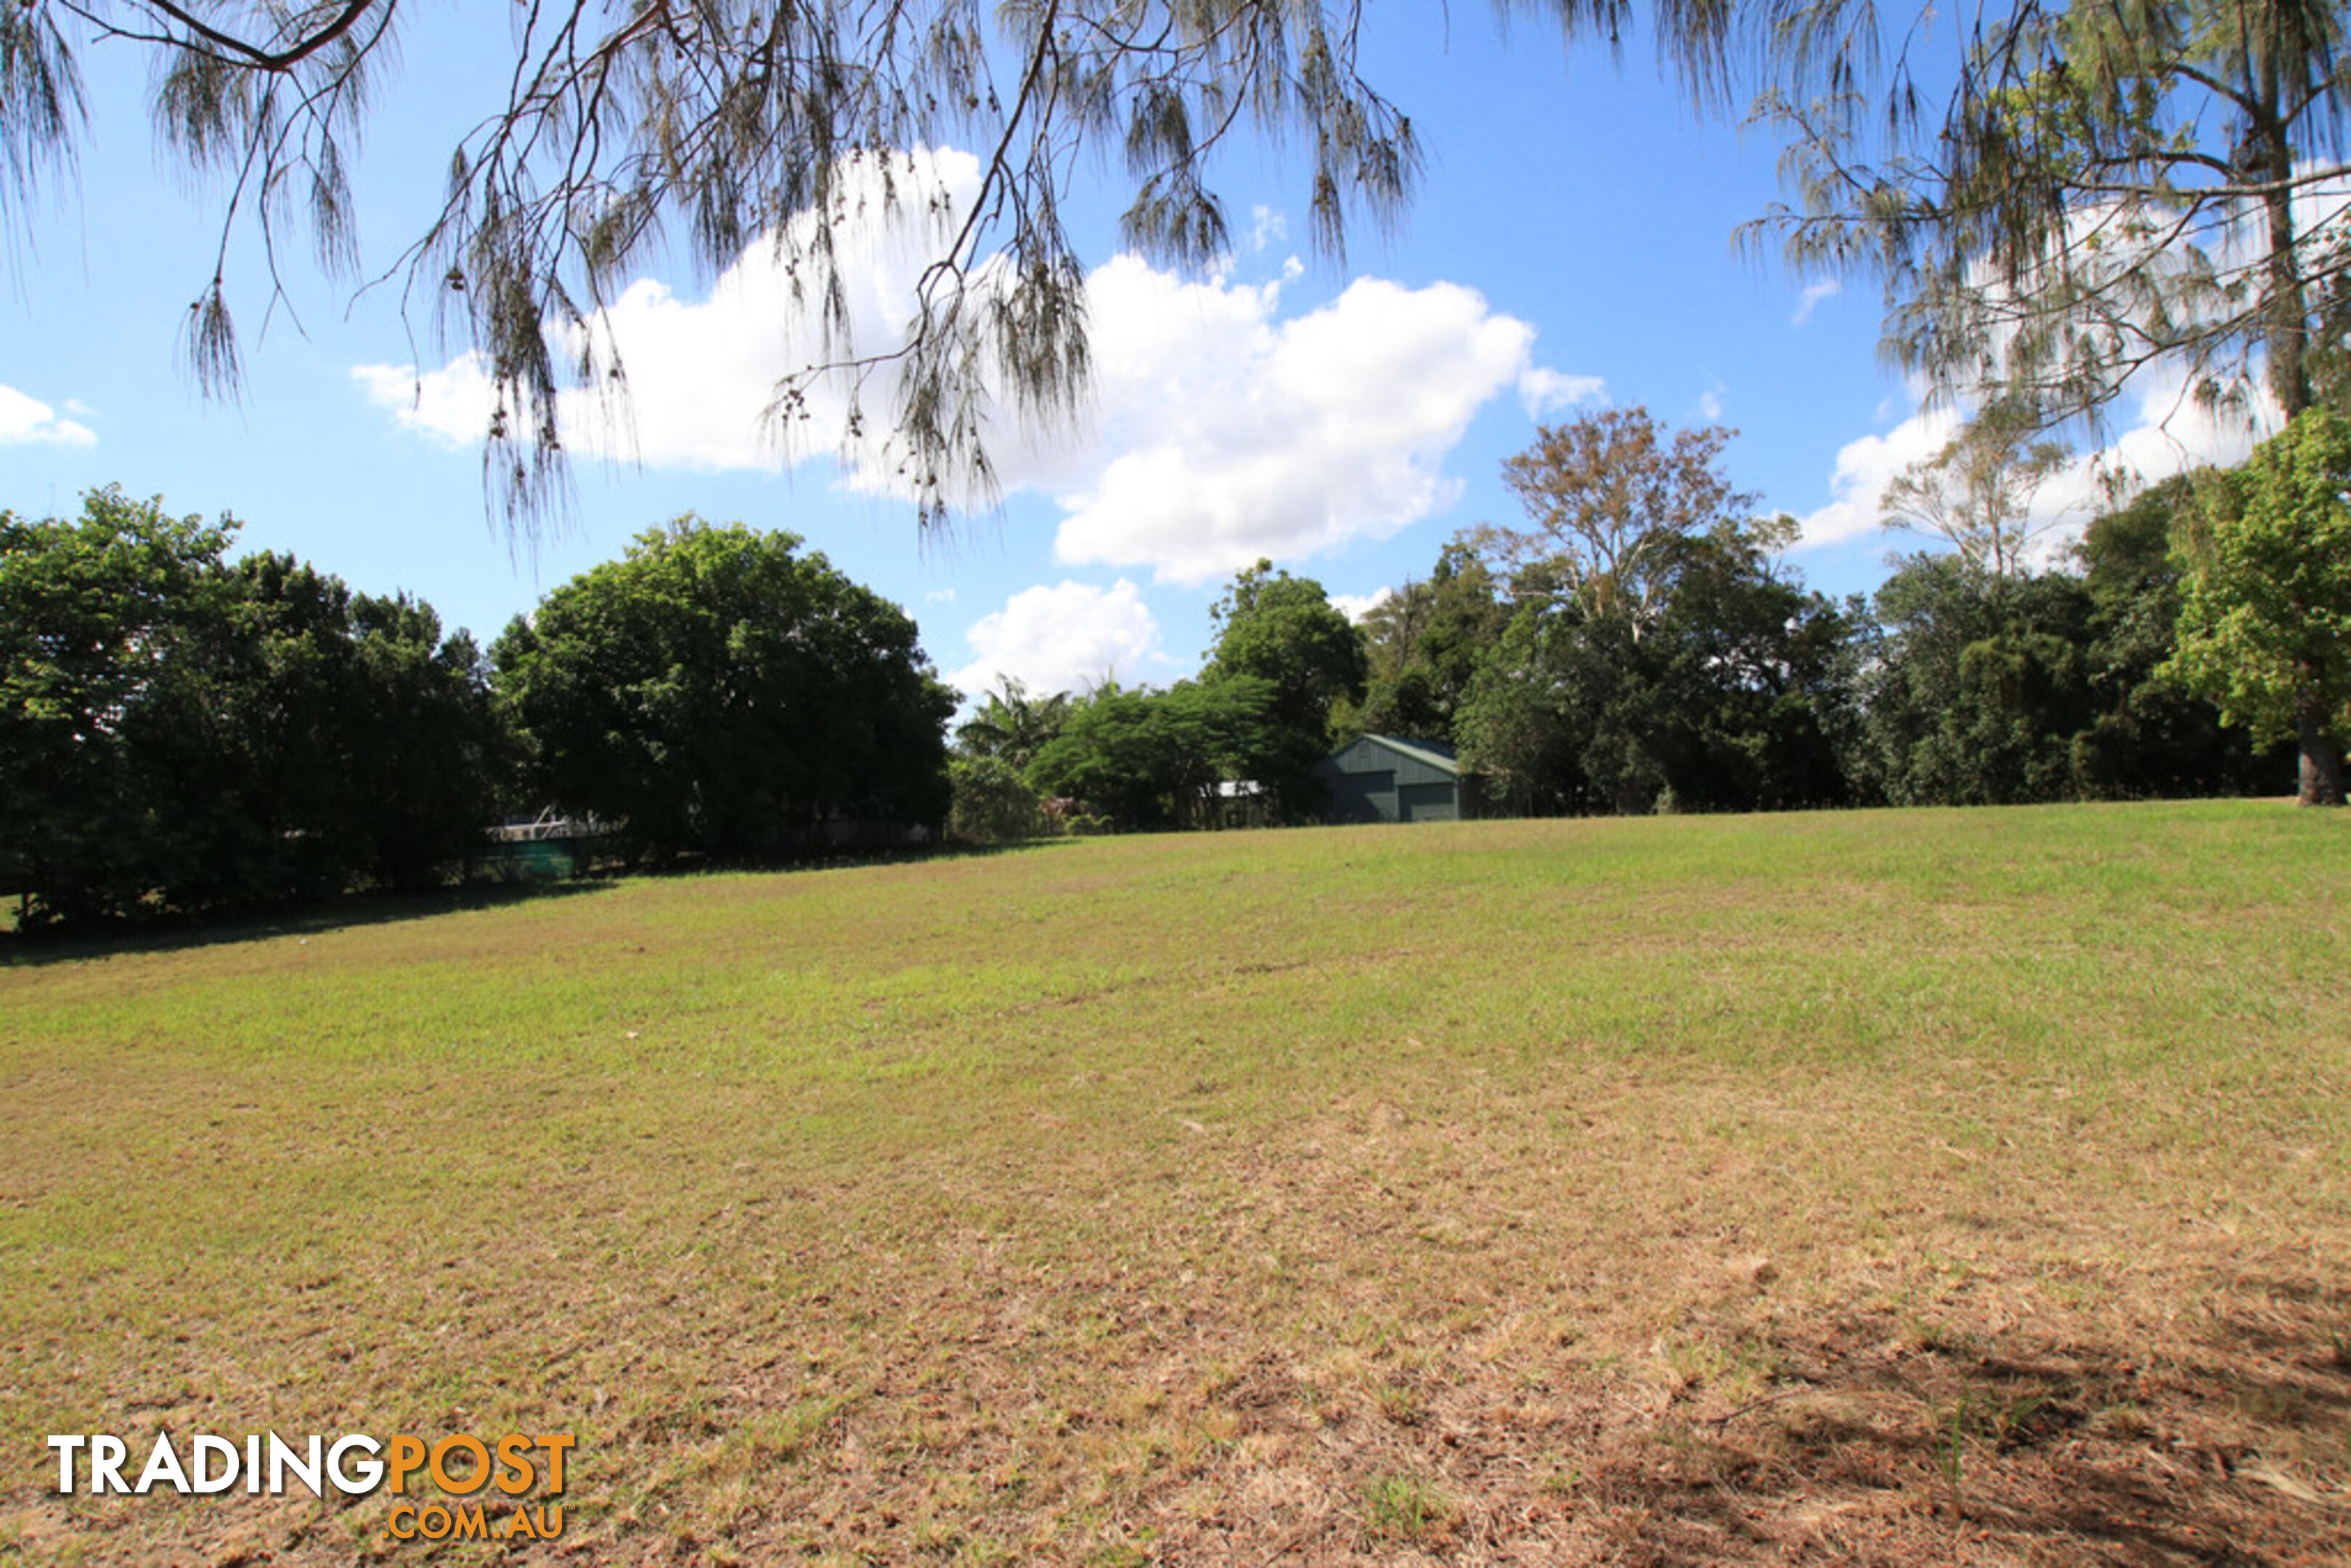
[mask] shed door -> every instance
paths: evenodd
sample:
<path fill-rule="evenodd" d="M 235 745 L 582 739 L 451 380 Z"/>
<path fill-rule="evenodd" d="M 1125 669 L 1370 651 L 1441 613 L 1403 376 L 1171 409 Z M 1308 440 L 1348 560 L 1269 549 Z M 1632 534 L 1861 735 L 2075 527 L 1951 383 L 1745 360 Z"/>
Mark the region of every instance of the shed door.
<path fill-rule="evenodd" d="M 1449 783 L 1420 783 L 1402 786 L 1399 790 L 1399 819 L 1405 821 L 1454 821 L 1459 819 L 1456 787 Z"/>

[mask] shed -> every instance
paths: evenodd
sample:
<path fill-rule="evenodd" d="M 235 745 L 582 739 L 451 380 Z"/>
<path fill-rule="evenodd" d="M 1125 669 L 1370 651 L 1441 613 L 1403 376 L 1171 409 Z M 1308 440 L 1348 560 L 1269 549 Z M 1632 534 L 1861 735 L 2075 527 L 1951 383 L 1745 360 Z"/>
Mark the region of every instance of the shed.
<path fill-rule="evenodd" d="M 1314 772 L 1327 789 L 1326 821 L 1336 823 L 1455 821 L 1470 815 L 1469 800 L 1451 746 L 1367 734 L 1314 765 Z"/>

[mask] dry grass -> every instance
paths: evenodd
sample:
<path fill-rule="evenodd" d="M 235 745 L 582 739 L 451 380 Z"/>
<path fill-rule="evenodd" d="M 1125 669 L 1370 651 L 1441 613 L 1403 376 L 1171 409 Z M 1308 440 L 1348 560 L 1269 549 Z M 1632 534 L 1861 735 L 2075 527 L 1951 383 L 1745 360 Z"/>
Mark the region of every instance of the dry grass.
<path fill-rule="evenodd" d="M 488 1555 L 383 1540 L 384 1501 L 56 1498 L 45 1433 L 561 1429 L 578 1434 L 567 1535 L 544 1560 L 714 1563 L 2284 1563 L 2351 1557 L 2351 1140 L 2345 823 L 2266 805 L 1378 829 L 1087 842 L 925 866 L 628 883 L 507 908 L 52 957 L 0 971 L 0 1561 L 308 1563 Z"/>

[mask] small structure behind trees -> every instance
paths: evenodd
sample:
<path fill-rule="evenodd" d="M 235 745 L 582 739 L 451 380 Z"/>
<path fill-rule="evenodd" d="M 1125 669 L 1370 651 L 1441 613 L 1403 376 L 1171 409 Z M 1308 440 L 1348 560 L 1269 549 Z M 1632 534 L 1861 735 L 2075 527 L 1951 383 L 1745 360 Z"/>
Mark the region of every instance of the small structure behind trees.
<path fill-rule="evenodd" d="M 1437 742 L 1415 742 L 1384 736 L 1364 735 L 1316 764 L 1315 770 L 1326 791 L 1325 820 L 1334 823 L 1451 821 L 1475 815 L 1471 789 L 1450 746 Z"/>

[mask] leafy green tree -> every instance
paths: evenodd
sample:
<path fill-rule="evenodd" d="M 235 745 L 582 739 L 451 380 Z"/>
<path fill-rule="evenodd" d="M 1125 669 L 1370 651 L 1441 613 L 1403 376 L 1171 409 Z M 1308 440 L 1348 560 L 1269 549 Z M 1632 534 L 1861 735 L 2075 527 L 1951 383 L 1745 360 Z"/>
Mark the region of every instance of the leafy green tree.
<path fill-rule="evenodd" d="M 1327 741 L 1333 706 L 1362 697 L 1367 674 L 1363 635 L 1331 601 L 1320 581 L 1295 577 L 1262 559 L 1238 575 L 1210 612 L 1217 640 L 1208 655 L 1215 674 L 1259 676 L 1274 686 L 1273 717 L 1311 737 L 1318 747 Z"/>
<path fill-rule="evenodd" d="M 1499 639 L 1511 616 L 1487 566 L 1464 541 L 1447 542 L 1426 580 L 1412 580 L 1374 606 L 1361 622 L 1367 657 L 1366 692 L 1361 704 L 1333 712 L 1337 729 L 1456 744 L 1455 720 L 1484 652 Z"/>
<path fill-rule="evenodd" d="M 2344 804 L 2343 746 L 2351 729 L 2351 420 L 2325 408 L 2311 408 L 2260 447 L 2242 470 L 2215 478 L 2174 539 L 2183 582 L 2177 650 L 2167 670 L 2220 704 L 2224 718 L 2252 727 L 2257 737 L 2292 735 L 2299 751 L 2299 800 L 2307 806 Z"/>
<path fill-rule="evenodd" d="M 79 519 L 31 521 L 0 511 L 0 873 L 19 896 L 21 922 L 31 925 L 86 919 L 137 907 L 154 887 L 166 830 L 151 810 L 141 758 L 132 742 L 133 717 L 193 634 L 218 616 L 221 562 L 235 525 L 167 517 L 159 498 L 138 503 L 110 488 L 87 494 Z"/>
<path fill-rule="evenodd" d="M 1072 695 L 1065 691 L 1046 695 L 1032 692 L 1019 679 L 999 674 L 998 690 L 989 692 L 975 716 L 956 729 L 957 744 L 971 757 L 1001 759 L 1017 772 L 1025 770 L 1046 744 L 1061 732 L 1072 708 Z"/>
<path fill-rule="evenodd" d="M 1654 699 L 1648 706 L 1651 752 L 1656 757 L 1676 809 L 1750 811 L 1841 806 L 1852 800 L 1843 759 L 1858 717 L 1850 643 L 1853 614 L 1781 571 L 1774 556 L 1793 539 L 1795 530 L 1783 520 L 1776 524 L 1722 529 L 1684 542 L 1671 596 L 1656 630 L 1643 643 Z"/>
<path fill-rule="evenodd" d="M 1501 814 L 1552 815 L 1578 810 L 1584 798 L 1584 776 L 1578 759 L 1578 727 L 1571 712 L 1571 693 L 1559 673 L 1561 632 L 1550 623 L 1563 613 L 1532 602 L 1515 612 L 1499 640 L 1485 652 L 1456 712 L 1455 733 L 1463 768 L 1479 776 L 1489 804 Z"/>
<path fill-rule="evenodd" d="M 443 637 L 429 606 L 353 595 L 340 580 L 284 556 L 264 553 L 225 564 L 234 522 L 209 527 L 109 490 L 89 494 L 78 521 L 30 524 L 0 515 L 0 879 L 19 893 L 26 925 L 69 923 L 162 911 L 197 913 L 340 893 L 356 885 L 430 886 L 468 858 L 492 812 L 505 742 L 471 639 Z"/>
<path fill-rule="evenodd" d="M 387 598 L 359 594 L 352 599 L 353 694 L 342 725 L 350 739 L 345 766 L 352 797 L 346 831 L 356 871 L 377 885 L 402 891 L 434 886 L 474 858 L 515 765 L 515 745 L 493 700 L 488 664 L 467 632 L 444 636 L 432 606 L 402 594 Z"/>
<path fill-rule="evenodd" d="M 1036 783 L 1050 793 L 1076 799 L 1093 813 L 1129 831 L 1205 827 L 1220 821 L 1221 786 L 1233 781 L 1264 782 L 1298 765 L 1298 733 L 1276 714 L 1279 694 L 1272 683 L 1253 675 L 1212 674 L 1161 692 L 1104 687 L 1079 706 L 1061 735 L 1041 751 L 1031 771 Z"/>
<path fill-rule="evenodd" d="M 2096 717 L 2087 658 L 2092 602 L 2081 580 L 2057 572 L 2001 579 L 1957 556 L 1910 557 L 1879 591 L 1873 603 L 1879 629 L 1860 692 L 1865 720 L 1851 767 L 1868 792 L 1896 804 L 2003 804 L 2071 798 L 2076 791 L 2073 739 Z"/>
<path fill-rule="evenodd" d="M 1255 771 L 1237 776 L 1269 790 L 1280 814 L 1291 821 L 1311 820 L 1322 808 L 1322 791 L 1310 768 L 1332 747 L 1334 711 L 1364 696 L 1367 667 L 1363 634 L 1330 601 L 1321 582 L 1279 570 L 1262 559 L 1237 576 L 1211 612 L 1217 636 L 1198 687 L 1203 691 L 1241 692 L 1235 679 L 1262 681 L 1272 694 L 1263 719 L 1267 727 L 1250 748 Z"/>
<path fill-rule="evenodd" d="M 2174 653 L 2180 601 L 2179 572 L 2169 549 L 2171 535 L 2183 510 L 2195 505 L 2194 482 L 2183 476 L 2155 486 L 2092 521 L 2075 549 L 2091 601 L 2089 662 L 2097 716 L 2074 741 L 2074 775 L 2079 791 L 2087 798 L 2177 798 L 2272 792 L 2293 768 L 2290 747 L 2255 745 L 2247 727 L 2224 725 L 2216 704 L 2189 688 L 2164 667 Z"/>
<path fill-rule="evenodd" d="M 1656 570 L 1668 587 L 1646 635 L 1635 637 L 1630 617 L 1579 595 L 1528 597 L 1472 683 L 1458 721 L 1464 762 L 1492 779 L 1504 803 L 1514 810 L 1637 813 L 1657 809 L 1758 810 L 1844 803 L 1850 795 L 1840 756 L 1853 706 L 1846 617 L 1833 604 L 1780 575 L 1773 555 L 1791 537 L 1785 524 L 1731 526 L 1674 540 Z"/>
<path fill-rule="evenodd" d="M 497 681 L 533 747 L 538 778 L 556 805 L 619 823 L 643 852 L 757 857 L 816 841 L 831 818 L 919 824 L 942 822 L 949 807 L 944 729 L 956 703 L 918 648 L 915 623 L 899 609 L 844 577 L 791 534 L 708 525 L 689 517 L 640 536 L 622 559 L 600 566 L 549 592 L 528 620 L 517 619 L 492 649 Z"/>
<path fill-rule="evenodd" d="M 951 837 L 971 843 L 1009 842 L 1040 836 L 1046 830 L 1040 794 L 1007 759 L 997 756 L 957 756 L 949 760 L 951 800 L 947 828 Z"/>

